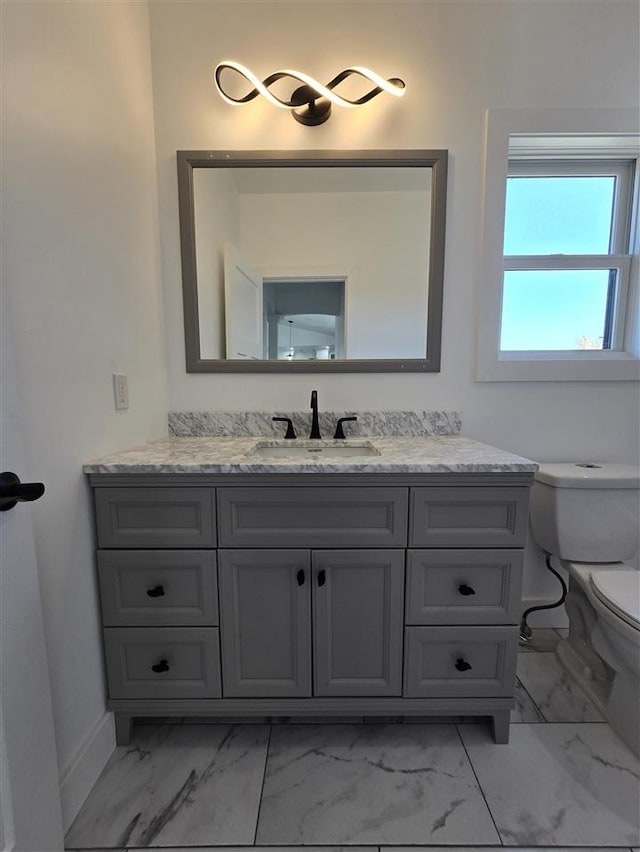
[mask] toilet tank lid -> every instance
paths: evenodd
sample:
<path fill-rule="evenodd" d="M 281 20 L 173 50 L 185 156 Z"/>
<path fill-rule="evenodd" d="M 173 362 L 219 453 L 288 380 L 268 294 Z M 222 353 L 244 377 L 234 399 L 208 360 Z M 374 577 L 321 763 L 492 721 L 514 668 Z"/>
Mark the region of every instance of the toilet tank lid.
<path fill-rule="evenodd" d="M 561 463 L 540 463 L 539 467 L 534 476 L 535 480 L 555 487 L 564 488 L 600 489 L 610 488 L 629 489 L 640 487 L 640 467 L 632 464 L 597 462 L 565 462 Z"/>

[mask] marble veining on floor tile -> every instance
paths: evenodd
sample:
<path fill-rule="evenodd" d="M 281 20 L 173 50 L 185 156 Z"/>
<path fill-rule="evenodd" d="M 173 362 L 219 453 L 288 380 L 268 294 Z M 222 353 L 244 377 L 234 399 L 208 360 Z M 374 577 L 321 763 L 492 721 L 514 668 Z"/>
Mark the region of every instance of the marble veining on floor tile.
<path fill-rule="evenodd" d="M 546 722 L 544 717 L 533 700 L 524 687 L 518 678 L 516 678 L 514 694 L 515 701 L 515 705 L 510 715 L 510 722 L 515 723 L 535 722 L 542 723 Z"/>
<path fill-rule="evenodd" d="M 460 733 L 503 843 L 507 846 L 631 846 L 640 840 L 638 793 L 640 778 L 640 762 L 619 739 L 607 724 L 523 724 L 511 726 L 509 745 L 496 747 L 484 727 L 477 725 L 459 725 Z"/>
<path fill-rule="evenodd" d="M 554 653 L 527 653 L 518 655 L 517 676 L 542 713 L 547 722 L 605 722 L 604 718 L 571 676 L 562 666 Z"/>
<path fill-rule="evenodd" d="M 253 844 L 269 733 L 268 726 L 179 725 L 138 728 L 130 746 L 117 748 L 68 833 L 66 840 L 69 849 L 95 846 L 118 847 L 164 847 L 174 845 Z"/>
<path fill-rule="evenodd" d="M 308 847 L 300 846 L 252 846 L 248 848 L 245 846 L 231 846 L 217 847 L 213 846 L 201 847 L 191 847 L 162 847 L 162 852 L 343 852 L 346 848 L 350 852 L 354 852 L 353 847 L 333 846 L 313 846 L 311 851 Z M 358 846 L 356 852 L 378 852 L 378 846 Z M 453 852 L 449 848 L 448 852 Z M 114 852 L 114 850 L 109 850 L 109 852 Z"/>
<path fill-rule="evenodd" d="M 629 852 L 627 847 L 581 846 L 561 847 L 553 846 L 519 847 L 500 846 L 500 852 L 536 852 Z M 407 847 L 399 846 L 389 846 L 384 848 L 384 852 L 490 852 L 490 848 L 483 846 L 430 846 L 426 847 L 414 846 Z"/>
<path fill-rule="evenodd" d="M 284 726 L 273 730 L 271 739 L 256 841 L 260 844 L 370 844 L 443 842 L 449 844 L 469 842 L 497 844 L 499 839 L 454 725 L 405 725 Z"/>

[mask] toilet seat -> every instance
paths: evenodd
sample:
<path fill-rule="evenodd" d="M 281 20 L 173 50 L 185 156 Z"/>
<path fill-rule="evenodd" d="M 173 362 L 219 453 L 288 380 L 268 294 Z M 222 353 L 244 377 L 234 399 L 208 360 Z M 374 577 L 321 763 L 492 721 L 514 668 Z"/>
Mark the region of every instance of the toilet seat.
<path fill-rule="evenodd" d="M 599 571 L 595 570 L 590 573 L 590 583 L 592 590 L 601 603 L 630 626 L 640 632 L 640 572 L 635 570 L 607 570 Z"/>

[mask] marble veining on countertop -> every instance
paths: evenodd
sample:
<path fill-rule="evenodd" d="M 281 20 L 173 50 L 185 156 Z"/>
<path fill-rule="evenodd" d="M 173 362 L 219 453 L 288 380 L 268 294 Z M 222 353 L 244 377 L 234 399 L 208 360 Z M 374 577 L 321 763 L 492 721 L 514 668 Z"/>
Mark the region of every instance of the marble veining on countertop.
<path fill-rule="evenodd" d="M 168 415 L 168 435 L 187 437 L 205 436 L 218 437 L 233 435 L 238 436 L 263 437 L 268 436 L 279 437 L 284 435 L 283 423 L 273 423 L 273 417 L 290 417 L 299 437 L 309 434 L 311 423 L 311 411 L 307 409 L 303 411 L 170 411 Z M 331 438 L 338 418 L 357 415 L 357 421 L 345 424 L 345 435 L 354 437 L 393 436 L 456 435 L 461 432 L 461 412 L 444 410 L 420 411 L 319 411 L 319 427 L 322 435 Z"/>
<path fill-rule="evenodd" d="M 365 440 L 312 442 L 314 446 L 359 445 L 370 442 L 377 451 L 377 455 L 342 458 L 332 455 L 330 448 L 325 456 L 268 458 L 252 455 L 257 443 L 270 444 L 278 443 L 287 448 L 307 444 L 306 440 L 274 443 L 273 438 L 239 437 L 170 437 L 101 458 L 84 465 L 83 472 L 90 474 L 164 473 L 202 474 L 311 473 L 443 473 L 534 472 L 539 466 L 531 460 L 461 436 L 393 437 L 382 436 Z"/>

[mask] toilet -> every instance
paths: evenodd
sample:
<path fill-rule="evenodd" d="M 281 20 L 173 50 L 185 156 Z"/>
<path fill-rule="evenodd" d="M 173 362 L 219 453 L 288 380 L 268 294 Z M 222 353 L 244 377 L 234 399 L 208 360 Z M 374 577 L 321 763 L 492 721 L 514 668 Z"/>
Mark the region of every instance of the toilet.
<path fill-rule="evenodd" d="M 589 696 L 623 741 L 640 757 L 640 571 L 627 562 L 638 552 L 640 519 L 640 469 L 633 465 L 609 463 L 542 463 L 536 473 L 531 495 L 531 521 L 534 539 L 544 551 L 559 560 L 569 576 L 568 592 L 565 604 L 569 620 L 569 636 L 558 644 L 556 653 L 560 661 Z"/>

